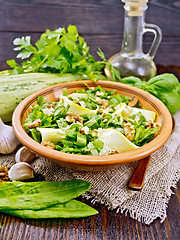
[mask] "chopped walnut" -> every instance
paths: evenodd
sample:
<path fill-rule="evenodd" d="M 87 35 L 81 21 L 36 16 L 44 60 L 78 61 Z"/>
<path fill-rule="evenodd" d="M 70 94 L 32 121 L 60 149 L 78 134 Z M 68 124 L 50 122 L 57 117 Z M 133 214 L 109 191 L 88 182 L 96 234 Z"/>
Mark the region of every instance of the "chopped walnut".
<path fill-rule="evenodd" d="M 113 155 L 119 153 L 118 151 L 114 150 L 110 150 L 108 154 L 109 155 Z"/>
<path fill-rule="evenodd" d="M 149 129 L 153 128 L 158 127 L 158 129 L 156 133 L 155 131 L 154 137 L 157 136 L 158 132 L 159 133 L 161 126 L 161 124 L 159 123 L 154 123 L 150 120 L 145 124 L 147 125 L 145 125 L 147 129 Z"/>
<path fill-rule="evenodd" d="M 138 99 L 135 97 L 131 98 L 130 99 L 128 105 L 129 106 L 133 107 L 136 106 L 137 102 L 138 104 Z"/>
<path fill-rule="evenodd" d="M 152 121 L 150 119 L 145 125 L 146 128 L 149 129 L 154 128 L 154 125 Z"/>
<path fill-rule="evenodd" d="M 80 133 L 84 135 L 88 135 L 89 133 L 89 128 L 86 126 L 80 129 L 79 130 Z"/>
<path fill-rule="evenodd" d="M 103 122 L 103 123 L 107 123 L 108 121 L 108 119 L 104 119 Z"/>
<path fill-rule="evenodd" d="M 48 104 L 47 103 L 46 108 L 50 109 L 48 108 L 54 108 L 53 104 Z"/>
<path fill-rule="evenodd" d="M 76 121 L 74 117 L 69 115 L 66 115 L 65 120 L 70 123 L 72 123 Z"/>
<path fill-rule="evenodd" d="M 161 126 L 160 123 L 154 123 L 150 120 L 145 124 L 147 125 L 145 125 L 147 129 L 149 129 L 157 127 L 160 129 Z"/>
<path fill-rule="evenodd" d="M 103 112 L 102 117 L 104 118 L 106 116 L 106 112 Z"/>
<path fill-rule="evenodd" d="M 103 107 L 104 109 L 108 107 L 109 103 L 109 101 L 105 99 L 99 99 L 98 97 L 97 102 L 98 104 L 102 105 L 102 109 Z"/>
<path fill-rule="evenodd" d="M 104 111 L 105 110 L 101 108 L 96 111 L 101 114 L 104 112 Z"/>
<path fill-rule="evenodd" d="M 41 143 L 42 145 L 51 149 L 54 149 L 55 148 L 55 144 L 50 141 L 42 141 Z"/>
<path fill-rule="evenodd" d="M 6 173 L 4 172 L 0 172 L 0 177 L 2 177 L 6 176 Z"/>
<path fill-rule="evenodd" d="M 75 114 L 71 112 L 70 112 L 66 113 L 66 115 L 65 120 L 70 123 L 72 123 L 76 121 L 81 122 L 79 123 L 83 123 L 83 119 L 84 120 L 82 116 L 81 118 L 79 114 Z"/>
<path fill-rule="evenodd" d="M 5 166 L 0 165 L 0 182 L 7 181 L 9 180 L 8 173 L 8 168 Z"/>
<path fill-rule="evenodd" d="M 154 123 L 154 127 L 158 127 L 158 130 L 155 132 L 154 137 L 157 136 L 160 131 L 161 127 L 161 124 L 159 123 Z"/>
<path fill-rule="evenodd" d="M 135 131 L 134 127 L 131 123 L 127 122 L 129 123 L 124 123 L 122 124 L 124 131 L 124 133 L 128 140 L 129 139 L 131 141 L 133 141 L 135 136 Z"/>
<path fill-rule="evenodd" d="M 112 112 L 112 108 L 109 107 L 105 108 L 101 107 L 103 108 L 98 109 L 98 111 L 97 112 L 101 114 L 102 114 L 103 118 L 104 117 L 106 113 L 107 115 L 111 110 Z"/>
<path fill-rule="evenodd" d="M 98 133 L 98 130 L 97 129 L 93 129 L 93 132 Z"/>
<path fill-rule="evenodd" d="M 33 122 L 28 125 L 29 129 L 36 127 L 41 126 L 41 120 L 39 119 L 35 119 Z"/>

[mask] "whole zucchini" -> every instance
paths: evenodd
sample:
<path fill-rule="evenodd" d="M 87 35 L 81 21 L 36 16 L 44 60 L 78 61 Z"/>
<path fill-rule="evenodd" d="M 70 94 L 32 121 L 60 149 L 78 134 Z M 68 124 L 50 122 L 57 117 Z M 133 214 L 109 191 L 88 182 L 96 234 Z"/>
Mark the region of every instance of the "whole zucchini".
<path fill-rule="evenodd" d="M 43 73 L 25 73 L 27 74 L 12 75 L 0 74 L 0 117 L 4 123 L 5 122 L 11 121 L 12 116 L 13 112 L 16 107 L 24 98 L 33 93 L 39 90 L 47 87 L 53 85 L 60 83 L 67 82 L 82 80 L 83 79 L 82 75 L 63 74 Z M 102 75 L 97 77 L 99 78 L 97 79 L 104 79 L 106 78 Z"/>

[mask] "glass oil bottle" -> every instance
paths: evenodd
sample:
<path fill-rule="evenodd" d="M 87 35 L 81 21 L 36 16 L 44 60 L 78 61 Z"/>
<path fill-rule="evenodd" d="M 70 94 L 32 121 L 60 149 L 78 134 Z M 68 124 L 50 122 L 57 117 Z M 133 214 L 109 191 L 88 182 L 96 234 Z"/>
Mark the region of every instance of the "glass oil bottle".
<path fill-rule="evenodd" d="M 147 9 L 147 4 L 148 0 L 121 0 L 125 3 L 124 7 L 125 11 L 124 22 L 124 29 L 123 40 L 122 44 L 121 51 L 110 58 L 109 61 L 115 68 L 119 70 L 121 77 L 132 76 L 136 76 L 146 81 L 152 77 L 156 75 L 156 66 L 153 60 L 157 50 L 162 38 L 161 29 L 157 26 L 153 24 L 148 24 L 144 21 L 146 9 Z M 143 36 L 145 32 L 150 32 L 154 34 L 154 39 L 151 46 L 149 51 L 147 54 L 143 53 Z M 106 65 L 105 70 L 105 74 L 111 79 L 111 74 L 108 67 Z"/>

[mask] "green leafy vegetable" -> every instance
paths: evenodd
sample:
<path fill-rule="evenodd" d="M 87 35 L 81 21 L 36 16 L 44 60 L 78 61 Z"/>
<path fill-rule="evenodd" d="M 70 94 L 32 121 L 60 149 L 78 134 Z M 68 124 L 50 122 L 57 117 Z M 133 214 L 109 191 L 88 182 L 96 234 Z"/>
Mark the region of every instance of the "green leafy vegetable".
<path fill-rule="evenodd" d="M 172 74 L 167 73 L 165 74 L 158 75 L 152 78 L 147 82 L 143 81 L 140 79 L 136 77 L 132 77 L 132 76 L 121 79 L 121 82 L 127 84 L 140 88 L 152 94 L 161 100 L 167 107 L 172 114 L 173 114 L 179 109 L 180 105 L 180 84 L 177 78 Z"/>
<path fill-rule="evenodd" d="M 89 190 L 91 184 L 82 180 L 72 180 L 70 181 L 42 182 L 4 182 L 0 183 L 1 187 L 0 192 L 0 211 L 11 215 L 20 217 L 25 218 L 67 218 L 84 217 L 94 215 L 98 213 L 96 210 L 87 205 L 83 203 L 73 199 L 79 196 L 83 193 Z"/>
<path fill-rule="evenodd" d="M 87 139 L 86 135 L 84 135 L 78 132 L 77 135 L 77 140 L 76 145 L 80 147 L 85 147 L 87 143 Z"/>
<path fill-rule="evenodd" d="M 50 31 L 48 28 L 41 36 L 34 46 L 31 43 L 31 37 L 27 36 L 20 38 L 16 38 L 13 42 L 15 46 L 14 50 L 19 52 L 16 58 L 20 58 L 24 60 L 20 65 L 13 59 L 6 62 L 12 69 L 8 71 L 3 71 L 0 73 L 3 77 L 9 74 L 19 75 L 22 73 L 61 73 L 59 74 L 70 73 L 75 76 L 78 74 L 82 79 L 90 79 L 95 80 L 99 79 L 98 76 L 103 76 L 102 73 L 105 66 L 109 68 L 112 76 L 110 80 L 115 81 L 119 81 L 142 89 L 154 95 L 164 103 L 172 114 L 176 112 L 180 106 L 180 85 L 176 77 L 172 74 L 163 74 L 155 77 L 146 82 L 136 77 L 132 76 L 121 79 L 119 71 L 110 64 L 106 59 L 104 54 L 99 47 L 97 53 L 103 61 L 95 61 L 95 58 L 90 54 L 88 46 L 86 42 L 78 33 L 76 26 L 70 24 L 67 30 L 63 27 Z M 10 89 L 8 88 L 4 91 L 15 91 L 23 86 L 18 86 Z M 17 106 L 15 104 L 20 102 L 19 98 L 18 101 L 12 101 L 14 104 L 13 109 Z M 94 108 L 94 103 L 89 104 L 91 110 Z M 24 88 L 28 90 L 28 87 Z"/>
<path fill-rule="evenodd" d="M 53 148 L 56 150 L 72 154 L 95 155 L 102 155 L 111 153 L 112 146 L 109 147 L 104 145 L 104 137 L 100 138 L 100 133 L 102 129 L 113 129 L 117 131 L 122 134 L 127 138 L 127 132 L 125 132 L 125 127 L 124 123 L 128 122 L 134 126 L 135 130 L 133 138 L 131 141 L 138 146 L 141 146 L 150 141 L 158 130 L 158 128 L 153 128 L 153 130 L 149 130 L 146 125 L 148 121 L 154 122 L 156 113 L 148 110 L 128 106 L 130 99 L 129 97 L 118 94 L 114 91 L 106 90 L 99 86 L 95 88 L 88 88 L 87 90 L 83 89 L 76 91 L 69 95 L 68 96 L 66 88 L 63 93 L 67 96 L 65 98 L 61 94 L 59 102 L 44 102 L 44 98 L 40 97 L 37 99 L 38 105 L 31 106 L 32 112 L 28 114 L 28 118 L 24 121 L 24 126 L 26 130 L 34 140 L 40 143 L 45 141 L 53 143 Z M 39 119 L 41 122 L 41 126 L 31 128 L 31 125 L 35 119 Z M 93 110 L 93 114 L 88 114 L 90 110 Z M 53 109 L 49 113 L 49 106 Z M 39 137 L 38 130 L 41 134 Z"/>
<path fill-rule="evenodd" d="M 31 43 L 31 37 L 29 36 L 24 37 L 20 38 L 16 38 L 13 43 L 16 47 L 13 49 L 16 51 L 20 51 L 16 58 L 27 59 L 20 65 L 14 60 L 8 60 L 7 63 L 13 70 L 8 71 L 11 74 L 17 74 L 33 72 L 40 72 L 63 73 L 68 73 L 77 74 L 85 76 L 90 79 L 95 80 L 97 79 L 97 75 L 101 74 L 105 65 L 108 65 L 113 76 L 113 80 L 120 79 L 120 75 L 118 71 L 105 59 L 103 52 L 99 49 L 98 54 L 102 59 L 102 61 L 95 61 L 94 57 L 89 53 L 89 48 L 86 42 L 83 37 L 79 36 L 76 26 L 70 24 L 67 29 L 63 28 L 59 28 L 52 31 L 48 29 L 41 35 L 40 39 L 36 42 L 34 47 Z"/>
<path fill-rule="evenodd" d="M 98 214 L 98 211 L 97 211 L 91 207 L 79 201 L 75 200 L 69 200 L 71 201 L 62 204 L 58 204 L 48 207 L 44 209 L 36 210 L 27 209 L 19 210 L 3 209 L 2 212 L 15 216 L 17 216 L 23 218 L 31 218 L 35 219 L 46 218 L 74 218 L 85 217 L 93 215 Z"/>
<path fill-rule="evenodd" d="M 108 67 L 112 75 L 111 78 L 111 80 L 116 81 L 120 81 L 121 79 L 119 71 L 109 63 L 106 59 L 104 54 L 100 48 L 98 48 L 99 51 L 97 53 L 101 58 L 103 61 L 102 63 Z"/>
<path fill-rule="evenodd" d="M 180 106 L 180 84 L 177 78 L 172 74 L 161 74 L 163 75 L 159 75 L 153 78 L 148 81 L 148 84 L 145 90 L 149 92 L 157 97 L 162 101 L 163 101 L 166 106 L 167 106 L 169 110 L 172 114 L 176 112 Z"/>
<path fill-rule="evenodd" d="M 133 143 L 138 146 L 139 146 L 143 145 L 151 140 L 154 136 L 154 135 L 158 130 L 158 128 L 145 129 L 142 125 L 136 128 L 136 132 L 135 137 Z"/>
<path fill-rule="evenodd" d="M 41 142 L 40 132 L 34 128 L 29 130 L 31 133 L 32 138 L 37 142 L 41 143 L 39 142 Z"/>
<path fill-rule="evenodd" d="M 35 210 L 44 208 L 60 203 L 64 203 L 70 200 L 79 196 L 86 191 L 88 191 L 91 185 L 90 183 L 80 180 L 71 180 L 73 181 L 69 181 L 39 182 L 2 182 L 0 192 L 0 211 L 4 209 L 28 209 Z"/>

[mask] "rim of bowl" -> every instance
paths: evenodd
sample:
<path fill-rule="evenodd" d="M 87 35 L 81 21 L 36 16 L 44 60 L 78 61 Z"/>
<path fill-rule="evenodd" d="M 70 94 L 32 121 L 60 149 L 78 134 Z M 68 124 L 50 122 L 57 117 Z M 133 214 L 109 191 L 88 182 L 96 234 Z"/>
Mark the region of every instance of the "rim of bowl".
<path fill-rule="evenodd" d="M 57 161 L 80 165 L 93 166 L 112 165 L 119 164 L 123 164 L 139 160 L 145 157 L 150 155 L 164 145 L 168 139 L 171 133 L 172 129 L 172 119 L 171 115 L 169 111 L 162 101 L 157 98 L 149 93 L 142 90 L 138 88 L 132 86 L 117 82 L 99 80 L 95 83 L 91 80 L 81 80 L 83 81 L 67 82 L 58 84 L 45 88 L 34 93 L 30 95 L 20 102 L 14 111 L 12 118 L 12 125 L 15 133 L 20 142 L 25 146 L 36 153 L 48 159 L 53 159 Z M 135 93 L 135 95 L 138 95 L 154 106 L 159 113 L 163 116 L 163 124 L 161 128 L 160 134 L 158 135 L 148 143 L 141 147 L 137 149 L 126 152 L 116 154 L 112 155 L 95 156 L 89 155 L 79 155 L 66 153 L 51 149 L 48 148 L 38 143 L 29 136 L 24 129 L 21 123 L 22 116 L 24 109 L 32 100 L 36 98 L 40 95 L 56 88 L 60 88 L 65 87 L 70 88 L 73 86 L 80 86 L 85 83 L 89 85 L 95 84 L 95 86 L 100 85 L 107 88 L 113 88 L 118 90 L 125 89 Z"/>

